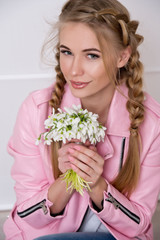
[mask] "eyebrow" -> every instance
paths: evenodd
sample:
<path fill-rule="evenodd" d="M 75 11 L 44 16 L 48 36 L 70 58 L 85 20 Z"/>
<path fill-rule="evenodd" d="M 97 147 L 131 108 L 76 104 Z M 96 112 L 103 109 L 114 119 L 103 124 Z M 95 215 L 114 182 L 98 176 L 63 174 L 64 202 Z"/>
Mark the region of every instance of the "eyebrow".
<path fill-rule="evenodd" d="M 87 48 L 89 49 L 85 49 L 81 52 L 84 52 L 95 51 L 100 53 L 101 51 L 96 48 Z M 63 45 L 60 45 L 59 49 L 60 48 L 64 48 L 68 50 L 70 50 L 67 46 Z"/>

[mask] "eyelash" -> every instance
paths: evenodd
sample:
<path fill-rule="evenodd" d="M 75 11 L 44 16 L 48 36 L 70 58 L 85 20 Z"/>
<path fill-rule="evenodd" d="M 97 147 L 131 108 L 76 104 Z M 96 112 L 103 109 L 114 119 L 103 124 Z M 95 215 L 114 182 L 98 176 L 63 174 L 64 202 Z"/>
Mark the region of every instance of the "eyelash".
<path fill-rule="evenodd" d="M 88 57 L 91 61 L 92 60 L 100 58 L 100 56 L 96 54 L 92 53 L 88 53 L 90 54 L 87 54 L 87 59 Z M 71 56 L 72 54 L 73 53 L 67 50 L 61 50 L 60 52 L 65 55 L 68 56 L 68 55 Z"/>
<path fill-rule="evenodd" d="M 69 51 L 65 50 L 61 50 L 60 52 L 65 55 L 71 55 L 73 54 Z"/>
<path fill-rule="evenodd" d="M 90 54 L 87 55 L 89 59 L 93 59 L 92 60 L 96 59 L 100 57 L 99 55 L 90 53 Z"/>

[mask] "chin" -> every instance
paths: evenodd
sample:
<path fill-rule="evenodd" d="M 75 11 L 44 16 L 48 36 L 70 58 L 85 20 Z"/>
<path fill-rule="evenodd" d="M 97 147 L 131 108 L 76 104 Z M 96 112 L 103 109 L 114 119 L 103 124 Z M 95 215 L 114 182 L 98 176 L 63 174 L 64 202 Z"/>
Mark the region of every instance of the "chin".
<path fill-rule="evenodd" d="M 88 96 L 88 93 L 85 93 L 87 92 L 82 89 L 77 89 L 77 90 L 72 88 L 71 86 L 70 88 L 71 92 L 74 97 L 79 98 L 83 98 Z"/>

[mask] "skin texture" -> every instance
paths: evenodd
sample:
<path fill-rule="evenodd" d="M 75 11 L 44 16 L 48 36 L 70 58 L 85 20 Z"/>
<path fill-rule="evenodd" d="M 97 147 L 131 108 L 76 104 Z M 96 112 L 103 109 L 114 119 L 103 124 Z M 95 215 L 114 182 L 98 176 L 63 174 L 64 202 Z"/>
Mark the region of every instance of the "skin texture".
<path fill-rule="evenodd" d="M 99 120 L 102 124 L 106 123 L 108 111 L 115 89 L 113 83 L 107 76 L 99 44 L 95 34 L 89 27 L 82 23 L 78 23 L 68 22 L 62 27 L 59 35 L 60 45 L 60 64 L 61 70 L 68 84 L 73 95 L 81 99 L 82 107 L 99 115 Z M 89 142 L 84 145 L 77 145 L 73 139 L 72 143 L 70 142 L 62 146 L 58 153 L 59 155 L 58 161 L 60 171 L 63 173 L 72 168 L 76 173 L 86 181 L 90 182 L 91 192 L 88 192 L 92 201 L 96 204 L 99 209 L 102 209 L 103 192 L 107 190 L 107 184 L 103 177 L 101 176 L 103 171 L 104 159 L 98 154 L 95 146 L 91 146 Z M 55 183 L 51 185 L 48 195 L 50 201 L 54 203 L 50 210 L 54 213 L 57 213 L 63 210 L 63 209 L 74 192 L 74 190 L 71 195 L 68 191 L 66 194 L 64 183 L 58 184 L 63 181 L 59 178 Z M 117 68 L 124 66 L 127 62 L 130 55 L 129 48 L 119 53 L 119 58 L 117 58 Z"/>

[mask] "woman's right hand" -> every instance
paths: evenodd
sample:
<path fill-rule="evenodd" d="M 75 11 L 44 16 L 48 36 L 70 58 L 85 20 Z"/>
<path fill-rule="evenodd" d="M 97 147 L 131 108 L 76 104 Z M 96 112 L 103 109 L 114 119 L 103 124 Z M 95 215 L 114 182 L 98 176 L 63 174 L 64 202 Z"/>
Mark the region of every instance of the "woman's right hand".
<path fill-rule="evenodd" d="M 62 212 L 69 200 L 74 192 L 73 190 L 72 193 L 70 191 L 66 191 L 66 184 L 61 177 L 58 177 L 51 185 L 48 191 L 48 198 L 53 204 L 50 208 L 50 212 L 51 210 L 52 214 L 58 214 Z M 72 142 L 67 142 L 66 144 L 62 144 L 62 146 L 58 151 L 58 166 L 61 172 L 64 173 L 69 169 L 71 169 L 70 161 L 68 157 L 69 155 L 68 149 L 74 145 L 76 144 Z"/>
<path fill-rule="evenodd" d="M 67 144 L 62 144 L 62 146 L 58 151 L 58 167 L 61 172 L 64 173 L 68 170 L 71 169 L 71 163 L 69 159 L 69 157 L 70 153 L 69 153 L 68 149 L 73 147 L 74 145 L 75 147 L 75 144 L 80 142 L 80 140 L 74 139 L 72 139 L 72 141 L 65 143 Z M 91 146 L 90 142 L 88 141 L 86 141 L 85 146 L 89 147 L 90 146 Z"/>

